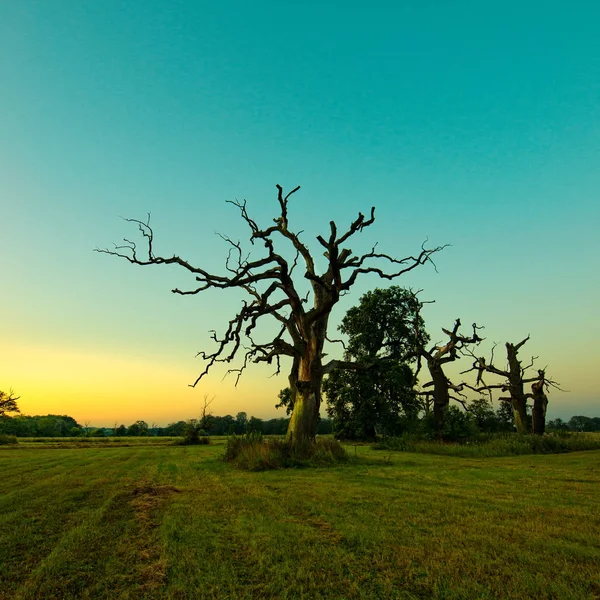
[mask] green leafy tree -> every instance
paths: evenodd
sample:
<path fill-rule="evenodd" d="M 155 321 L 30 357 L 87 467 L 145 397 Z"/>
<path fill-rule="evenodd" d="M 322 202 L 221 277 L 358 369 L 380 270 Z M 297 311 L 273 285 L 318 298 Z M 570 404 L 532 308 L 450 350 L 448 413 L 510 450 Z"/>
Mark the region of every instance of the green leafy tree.
<path fill-rule="evenodd" d="M 512 410 L 509 403 L 501 402 L 498 409 L 494 410 L 493 406 L 489 399 L 481 397 L 470 402 L 466 407 L 467 411 L 475 424 L 478 430 L 485 433 L 497 433 L 514 431 L 514 424 Z"/>
<path fill-rule="evenodd" d="M 122 437 L 127 436 L 128 432 L 128 428 L 123 424 L 122 424 L 117 427 L 116 427 L 114 435 L 120 437 Z"/>
<path fill-rule="evenodd" d="M 72 427 L 77 425 L 75 421 L 70 418 L 54 415 L 48 415 L 33 418 L 36 419 L 36 435 L 43 437 L 62 437 L 70 435 Z"/>
<path fill-rule="evenodd" d="M 266 435 L 285 435 L 288 425 L 289 419 L 285 418 L 277 418 L 269 420 L 263 422 L 263 428 L 262 432 Z"/>
<path fill-rule="evenodd" d="M 421 404 L 413 390 L 414 375 L 406 356 L 416 356 L 418 347 L 424 346 L 429 340 L 423 321 L 419 314 L 419 304 L 411 291 L 395 286 L 385 289 L 376 289 L 362 296 L 358 305 L 348 310 L 338 329 L 349 339 L 345 346 L 344 359 L 360 367 L 352 370 L 339 370 L 332 372 L 323 385 L 327 398 L 327 411 L 333 422 L 333 428 L 338 436 L 348 439 L 375 439 L 378 430 L 386 434 L 393 434 L 407 427 L 417 419 Z"/>
<path fill-rule="evenodd" d="M 248 422 L 247 413 L 242 411 L 237 413 L 235 420 L 235 433 L 239 435 L 247 433 Z"/>
<path fill-rule="evenodd" d="M 571 418 L 568 423 L 569 427 L 572 431 L 587 432 L 600 431 L 600 418 L 598 417 L 591 418 L 586 416 L 576 415 Z"/>
<path fill-rule="evenodd" d="M 0 418 L 0 433 L 16 435 L 18 437 L 34 437 L 37 435 L 36 426 L 36 417 L 32 417 L 17 415 L 18 416 Z"/>
<path fill-rule="evenodd" d="M 495 412 L 497 418 L 499 423 L 500 431 L 505 432 L 512 432 L 516 431 L 513 409 L 510 403 L 505 401 L 500 401 L 498 407 Z"/>
<path fill-rule="evenodd" d="M 454 405 L 450 405 L 446 407 L 443 422 L 442 436 L 444 440 L 458 442 L 464 441 L 474 436 L 478 431 L 478 427 L 472 414 L 468 411 L 464 411 Z"/>
<path fill-rule="evenodd" d="M 186 422 L 183 434 L 184 444 L 189 445 L 196 445 L 208 442 L 207 433 L 202 427 L 202 421 L 198 419 L 191 419 Z"/>
<path fill-rule="evenodd" d="M 569 424 L 560 418 L 558 418 L 548 421 L 546 429 L 549 431 L 569 431 L 570 429 Z"/>
<path fill-rule="evenodd" d="M 221 417 L 217 416 L 213 418 L 212 431 L 215 435 L 230 435 L 235 433 L 235 426 L 236 422 L 234 417 L 230 414 Z"/>
<path fill-rule="evenodd" d="M 143 420 L 139 420 L 129 426 L 128 431 L 128 436 L 144 436 L 148 435 L 148 430 L 149 428 L 147 423 Z"/>
<path fill-rule="evenodd" d="M 252 416 L 248 422 L 247 431 L 257 433 L 264 433 L 263 428 L 263 420 L 259 418 Z"/>
<path fill-rule="evenodd" d="M 105 428 L 92 428 L 88 433 L 88 437 L 106 437 L 106 433 L 104 429 Z"/>
<path fill-rule="evenodd" d="M 73 430 L 77 429 L 81 432 L 81 428 L 74 418 L 65 415 L 59 416 L 60 415 L 28 416 L 18 415 L 14 417 L 5 417 L 0 420 L 0 432 L 13 434 L 19 437 L 61 437 L 73 435 Z"/>
<path fill-rule="evenodd" d="M 294 397 L 292 391 L 290 387 L 287 387 L 279 391 L 278 397 L 279 401 L 275 406 L 276 409 L 285 408 L 288 416 L 292 414 L 294 406 Z"/>

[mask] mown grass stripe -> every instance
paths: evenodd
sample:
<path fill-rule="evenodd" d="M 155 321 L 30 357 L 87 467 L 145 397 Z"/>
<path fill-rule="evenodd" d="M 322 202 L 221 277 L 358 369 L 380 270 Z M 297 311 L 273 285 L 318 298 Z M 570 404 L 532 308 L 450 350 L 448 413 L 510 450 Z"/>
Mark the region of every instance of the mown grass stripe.
<path fill-rule="evenodd" d="M 11 465 L 11 483 L 0 498 L 0 568 L 0 599 L 69 598 L 349 598 L 564 598 L 578 600 L 600 597 L 600 451 L 555 455 L 485 458 L 386 453 L 361 446 L 350 463 L 333 468 L 285 470 L 255 473 L 233 470 L 219 460 L 223 444 L 198 447 L 65 448 L 58 459 L 55 449 L 0 452 L 0 468 Z"/>

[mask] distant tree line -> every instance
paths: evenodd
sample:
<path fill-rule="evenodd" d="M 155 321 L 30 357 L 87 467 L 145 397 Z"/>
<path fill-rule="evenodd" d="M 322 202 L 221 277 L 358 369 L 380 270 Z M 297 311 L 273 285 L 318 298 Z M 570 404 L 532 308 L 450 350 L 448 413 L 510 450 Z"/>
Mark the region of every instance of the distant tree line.
<path fill-rule="evenodd" d="M 73 417 L 62 415 L 29 416 L 19 415 L 11 417 L 6 414 L 0 414 L 0 433 L 20 437 L 95 437 L 116 436 L 121 437 L 130 436 L 134 437 L 147 436 L 183 436 L 190 425 L 199 425 L 203 435 L 224 436 L 234 434 L 241 435 L 251 432 L 259 432 L 265 435 L 286 435 L 289 418 L 276 418 L 264 420 L 255 416 L 248 417 L 246 412 L 240 412 L 235 417 L 231 415 L 219 416 L 207 415 L 200 419 L 183 420 L 171 423 L 164 427 L 149 424 L 141 419 L 128 426 L 124 424 L 101 428 L 80 425 Z M 330 419 L 320 419 L 318 431 L 321 435 L 333 432 Z"/>
<path fill-rule="evenodd" d="M 83 428 L 78 424 L 74 418 L 64 415 L 28 416 L 20 415 L 12 417 L 5 415 L 0 417 L 0 433 L 22 437 L 60 437 L 79 436 L 84 434 Z"/>
<path fill-rule="evenodd" d="M 163 436 L 177 437 L 184 436 L 189 424 L 200 423 L 201 419 L 182 420 L 171 423 L 164 427 L 150 425 L 141 419 L 128 426 L 123 424 L 105 428 L 82 426 L 72 417 L 64 415 L 27 416 L 19 415 L 11 417 L 3 413 L 0 417 L 0 433 L 20 437 L 46 437 Z M 508 403 L 501 403 L 495 410 L 486 399 L 476 399 L 467 405 L 467 410 L 461 410 L 456 406 L 451 406 L 447 409 L 445 421 L 445 437 L 459 439 L 477 431 L 494 433 L 515 431 L 512 411 Z M 219 416 L 207 415 L 201 428 L 202 435 L 214 436 L 241 435 L 252 432 L 259 432 L 265 435 L 286 435 L 289 418 L 276 418 L 264 420 L 240 411 L 235 417 L 231 415 Z M 417 418 L 400 410 L 396 415 L 387 412 L 385 422 L 373 425 L 378 434 L 392 436 L 407 432 L 416 432 L 434 428 L 432 415 Z M 368 422 L 369 434 L 373 420 L 345 418 L 345 414 L 333 410 L 334 419 L 320 418 L 317 432 L 322 435 L 335 432 L 345 439 L 365 439 L 364 421 Z M 600 418 L 577 415 L 566 421 L 560 418 L 547 421 L 547 431 L 600 432 Z M 280 395 L 280 401 L 285 394 L 284 390 Z"/>
<path fill-rule="evenodd" d="M 595 432 L 600 431 L 600 417 L 590 417 L 578 415 L 570 418 L 569 421 L 565 421 L 560 418 L 558 418 L 551 420 L 547 423 L 547 430 L 552 431 L 562 431 L 585 432 Z"/>
<path fill-rule="evenodd" d="M 162 436 L 182 436 L 190 423 L 198 423 L 205 435 L 225 436 L 234 434 L 241 435 L 252 432 L 262 433 L 264 435 L 285 435 L 289 424 L 289 418 L 276 418 L 265 420 L 252 416 L 248 417 L 246 412 L 238 412 L 235 417 L 231 415 L 220 416 L 208 415 L 203 419 L 175 422 L 163 427 L 155 428 L 152 434 Z M 331 419 L 320 419 L 318 425 L 318 434 L 324 434 L 333 433 Z"/>

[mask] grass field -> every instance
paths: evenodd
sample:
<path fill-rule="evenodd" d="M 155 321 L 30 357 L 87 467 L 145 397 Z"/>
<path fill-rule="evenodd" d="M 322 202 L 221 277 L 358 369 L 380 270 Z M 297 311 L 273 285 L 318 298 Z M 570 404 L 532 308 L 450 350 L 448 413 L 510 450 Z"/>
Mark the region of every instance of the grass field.
<path fill-rule="evenodd" d="M 105 442 L 87 447 L 46 447 L 38 442 L 0 448 L 0 599 L 279 598 L 600 598 L 600 450 L 568 454 L 478 459 L 370 450 L 367 446 L 351 448 L 352 462 L 334 468 L 304 469 L 251 473 L 233 470 L 221 461 L 222 442 L 208 446 L 116 446 Z"/>
<path fill-rule="evenodd" d="M 176 442 L 181 440 L 181 437 L 156 436 L 148 436 L 130 437 L 126 436 L 120 437 L 106 436 L 108 437 L 45 437 L 29 438 L 23 437 L 17 438 L 20 447 L 51 448 L 64 448 L 71 447 L 78 448 L 82 447 L 86 448 L 93 447 L 154 446 L 159 446 L 172 445 Z M 223 437 L 214 439 L 222 442 L 227 439 Z"/>

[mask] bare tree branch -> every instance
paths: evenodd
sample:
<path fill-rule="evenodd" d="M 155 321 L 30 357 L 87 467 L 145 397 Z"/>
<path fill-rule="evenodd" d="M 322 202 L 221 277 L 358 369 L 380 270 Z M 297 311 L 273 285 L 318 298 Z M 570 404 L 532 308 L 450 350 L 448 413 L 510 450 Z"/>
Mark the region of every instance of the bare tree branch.
<path fill-rule="evenodd" d="M 7 413 L 12 412 L 19 413 L 20 410 L 16 402 L 21 398 L 15 395 L 14 391 L 12 389 L 7 393 L 0 390 L 0 417 L 5 416 Z"/>
<path fill-rule="evenodd" d="M 375 222 L 375 208 L 371 209 L 369 218 L 360 213 L 341 234 L 335 222 L 329 221 L 329 236 L 317 236 L 317 243 L 325 249 L 326 269 L 318 273 L 309 247 L 289 227 L 289 200 L 301 187 L 296 187 L 285 195 L 282 186 L 276 185 L 279 214 L 268 227 L 262 228 L 249 214 L 246 201 L 231 200 L 227 202 L 236 207 L 250 231 L 250 241 L 258 256 L 245 252 L 241 243 L 224 234 L 216 234 L 229 246 L 223 274 L 210 272 L 177 255 L 163 257 L 155 252 L 155 240 L 149 213 L 146 220 L 124 219 L 136 226 L 144 243 L 143 250 L 129 239 L 111 249 L 95 248 L 98 252 L 122 258 L 135 265 L 176 265 L 194 277 L 194 284 L 183 289 L 175 288 L 172 292 L 179 295 L 195 295 L 209 289 L 242 289 L 247 295 L 238 312 L 228 323 L 224 333 L 210 332 L 215 347 L 212 352 L 200 351 L 197 356 L 204 360 L 204 368 L 191 386 L 195 386 L 218 363 L 231 364 L 237 358 L 241 364 L 232 366 L 226 373 L 237 374 L 236 382 L 250 363 L 265 362 L 276 366 L 276 373 L 280 372 L 280 357 L 291 356 L 293 363 L 289 386 L 313 406 L 306 414 L 316 417 L 320 403 L 320 390 L 323 373 L 334 368 L 359 368 L 344 361 L 331 361 L 323 367 L 323 346 L 326 340 L 329 315 L 341 296 L 348 292 L 359 276 L 372 273 L 383 279 L 392 280 L 428 262 L 435 266 L 432 257 L 446 246 L 427 248 L 424 243 L 417 254 L 399 258 L 377 251 L 375 246 L 366 254 L 356 255 L 344 244 Z M 264 343 L 257 338 L 258 324 L 265 316 L 280 323 L 279 332 Z M 296 286 L 299 276 L 296 270 L 301 256 L 304 267 L 303 279 L 308 282 L 312 296 L 312 305 L 308 296 L 301 297 Z M 283 237 L 291 246 L 296 256 L 291 263 L 275 248 Z M 458 336 L 455 341 L 457 348 L 467 343 L 467 337 Z M 290 429 L 297 428 L 294 415 L 301 414 L 294 411 Z"/>

